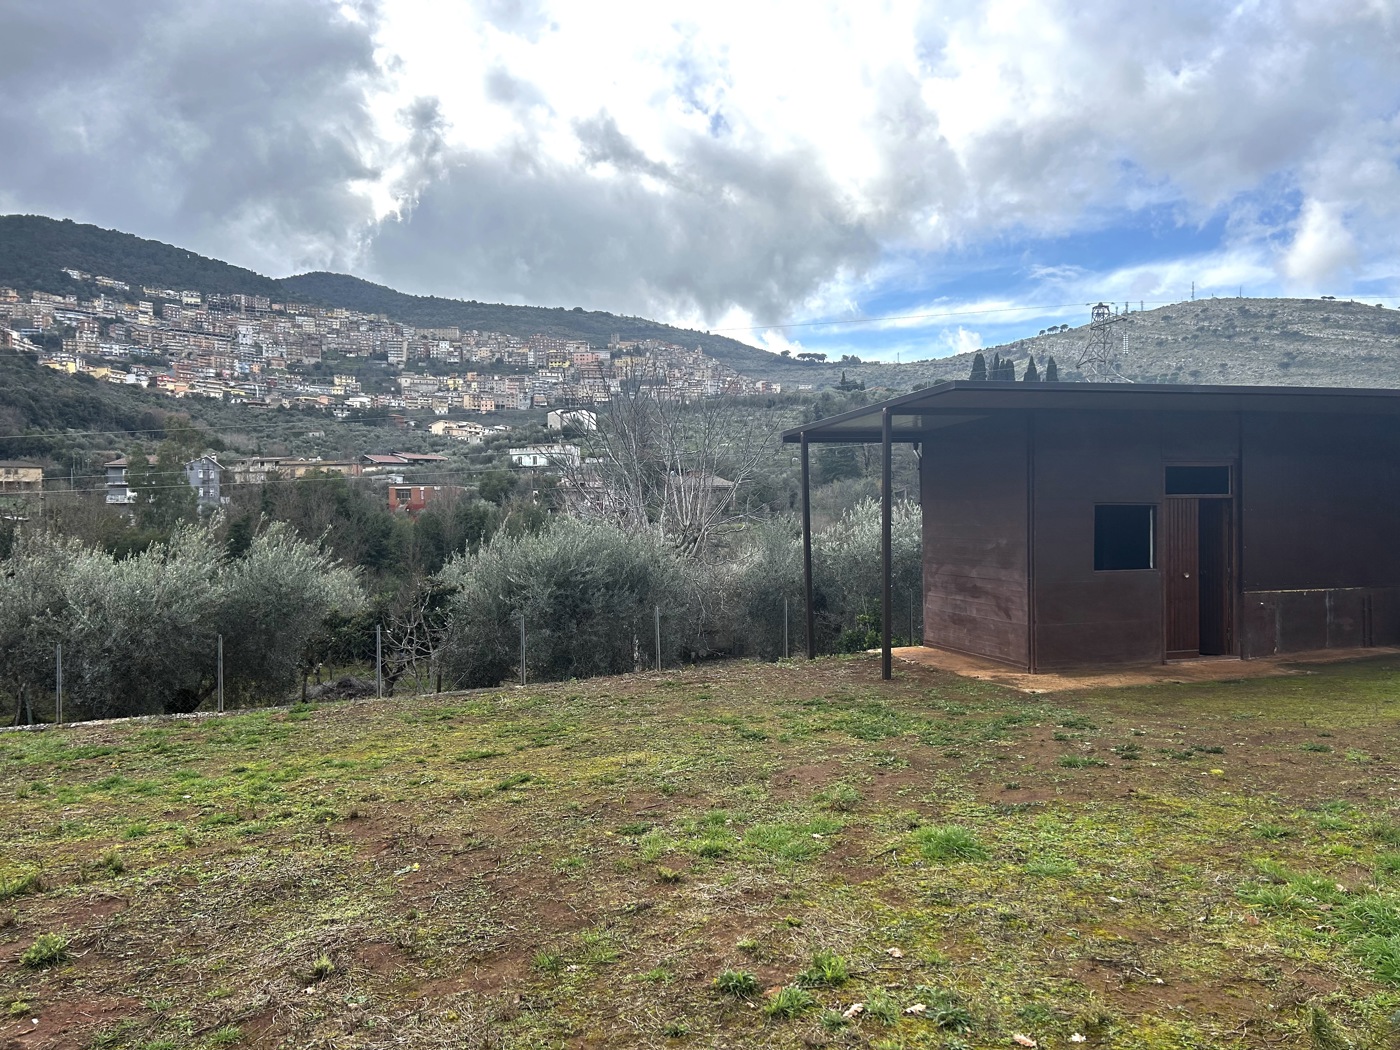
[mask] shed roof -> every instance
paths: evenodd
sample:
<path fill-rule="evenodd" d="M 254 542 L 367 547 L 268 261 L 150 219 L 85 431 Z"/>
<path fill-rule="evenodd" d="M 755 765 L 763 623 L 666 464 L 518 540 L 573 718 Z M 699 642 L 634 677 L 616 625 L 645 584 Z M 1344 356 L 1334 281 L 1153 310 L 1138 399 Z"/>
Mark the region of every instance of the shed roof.
<path fill-rule="evenodd" d="M 892 438 L 895 442 L 916 442 L 930 431 L 1002 412 L 1027 410 L 1217 412 L 1284 412 L 1400 415 L 1400 390 L 1371 388 L 1169 385 L 1090 383 L 1035 383 L 953 380 L 784 431 L 782 441 L 837 442 L 880 442 L 883 410 L 890 409 Z"/>

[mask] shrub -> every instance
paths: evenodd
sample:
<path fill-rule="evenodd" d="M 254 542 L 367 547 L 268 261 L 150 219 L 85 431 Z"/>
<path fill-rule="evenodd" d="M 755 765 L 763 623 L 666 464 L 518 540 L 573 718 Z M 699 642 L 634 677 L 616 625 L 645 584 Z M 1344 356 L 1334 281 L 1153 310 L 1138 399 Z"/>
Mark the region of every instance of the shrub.
<path fill-rule="evenodd" d="M 750 972 L 725 969 L 715 980 L 714 985 L 715 989 L 724 994 L 740 998 L 752 996 L 759 990 L 759 983 L 756 976 Z"/>
<path fill-rule="evenodd" d="M 815 998 L 805 989 L 795 985 L 781 987 L 768 1001 L 764 1007 L 764 1014 L 776 1018 L 794 1018 L 815 1005 Z"/>
<path fill-rule="evenodd" d="M 849 978 L 848 966 L 842 957 L 828 950 L 822 950 L 815 953 L 808 968 L 800 973 L 797 979 L 799 984 L 805 987 L 838 987 L 846 983 Z"/>
<path fill-rule="evenodd" d="M 22 966 L 32 969 L 39 969 L 66 961 L 69 957 L 69 941 L 65 935 L 54 933 L 47 933 L 39 936 L 32 945 L 21 954 L 19 960 Z"/>
<path fill-rule="evenodd" d="M 0 878 L 0 902 L 38 891 L 40 885 L 39 871 L 31 869 L 20 874 L 6 878 Z"/>
<path fill-rule="evenodd" d="M 704 578 L 696 563 L 684 561 L 652 534 L 630 535 L 612 527 L 564 519 L 547 532 L 515 537 L 501 533 L 477 553 L 456 558 L 443 568 L 438 583 L 452 592 L 448 599 L 444 667 L 462 686 L 494 686 L 518 673 L 520 616 L 525 616 L 527 672 L 534 680 L 555 680 L 630 672 L 654 664 L 653 613 L 659 605 L 663 615 L 662 661 L 671 664 L 705 649 Z"/>

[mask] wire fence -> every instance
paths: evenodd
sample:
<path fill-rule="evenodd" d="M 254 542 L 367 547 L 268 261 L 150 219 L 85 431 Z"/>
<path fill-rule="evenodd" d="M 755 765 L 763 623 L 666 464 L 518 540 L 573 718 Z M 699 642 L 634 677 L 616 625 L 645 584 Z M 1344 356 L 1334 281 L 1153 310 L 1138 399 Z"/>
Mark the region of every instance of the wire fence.
<path fill-rule="evenodd" d="M 341 677 L 354 683 L 357 696 L 418 695 L 443 692 L 442 649 L 434 647 L 407 657 L 391 645 L 386 654 L 386 636 L 382 623 L 374 626 L 373 684 L 350 673 Z M 651 638 L 633 636 L 634 671 L 665 671 L 668 638 L 665 633 L 668 620 L 661 605 L 653 607 Z M 53 724 L 62 725 L 87 719 L 73 717 L 82 709 L 73 703 L 65 684 L 65 651 L 63 643 L 55 644 L 53 655 Z M 525 614 L 515 615 L 519 630 L 517 677 L 519 685 L 558 680 L 558 675 L 531 669 L 531 626 Z M 216 635 L 212 656 L 213 685 L 211 694 L 198 705 L 223 714 L 228 708 L 225 686 L 225 635 Z M 793 615 L 801 613 L 801 605 L 782 597 L 780 630 L 781 646 L 779 657 L 786 660 L 793 656 Z M 330 682 L 322 682 L 324 665 L 302 667 L 301 699 L 321 699 L 322 691 L 336 682 L 333 668 Z M 41 711 L 36 711 L 32 695 L 16 702 L 13 725 L 45 724 Z M 910 593 L 908 603 L 908 635 L 900 641 L 922 645 L 922 626 L 916 616 L 916 596 Z M 71 666 L 78 657 L 69 645 L 68 661 Z M 314 672 L 317 680 L 316 691 L 311 693 L 310 680 Z M 292 702 L 291 696 L 279 698 L 281 703 Z"/>

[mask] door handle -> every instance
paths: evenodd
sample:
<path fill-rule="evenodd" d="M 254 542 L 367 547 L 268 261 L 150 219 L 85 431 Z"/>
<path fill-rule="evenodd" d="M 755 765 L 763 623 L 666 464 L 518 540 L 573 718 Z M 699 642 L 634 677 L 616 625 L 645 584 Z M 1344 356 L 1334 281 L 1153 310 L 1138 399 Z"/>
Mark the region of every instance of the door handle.
<path fill-rule="evenodd" d="M 1184 573 L 1183 576 L 1184 578 L 1189 579 L 1190 577 L 1190 573 Z"/>

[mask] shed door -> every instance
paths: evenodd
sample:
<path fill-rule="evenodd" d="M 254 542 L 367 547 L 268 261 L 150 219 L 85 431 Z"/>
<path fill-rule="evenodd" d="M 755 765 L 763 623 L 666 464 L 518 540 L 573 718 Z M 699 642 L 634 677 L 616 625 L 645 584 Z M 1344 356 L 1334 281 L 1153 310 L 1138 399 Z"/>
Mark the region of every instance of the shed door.
<path fill-rule="evenodd" d="M 1167 498 L 1164 502 L 1165 519 L 1162 531 L 1163 548 L 1164 638 L 1165 657 L 1169 659 L 1200 655 L 1199 499 L 1191 498 Z"/>

